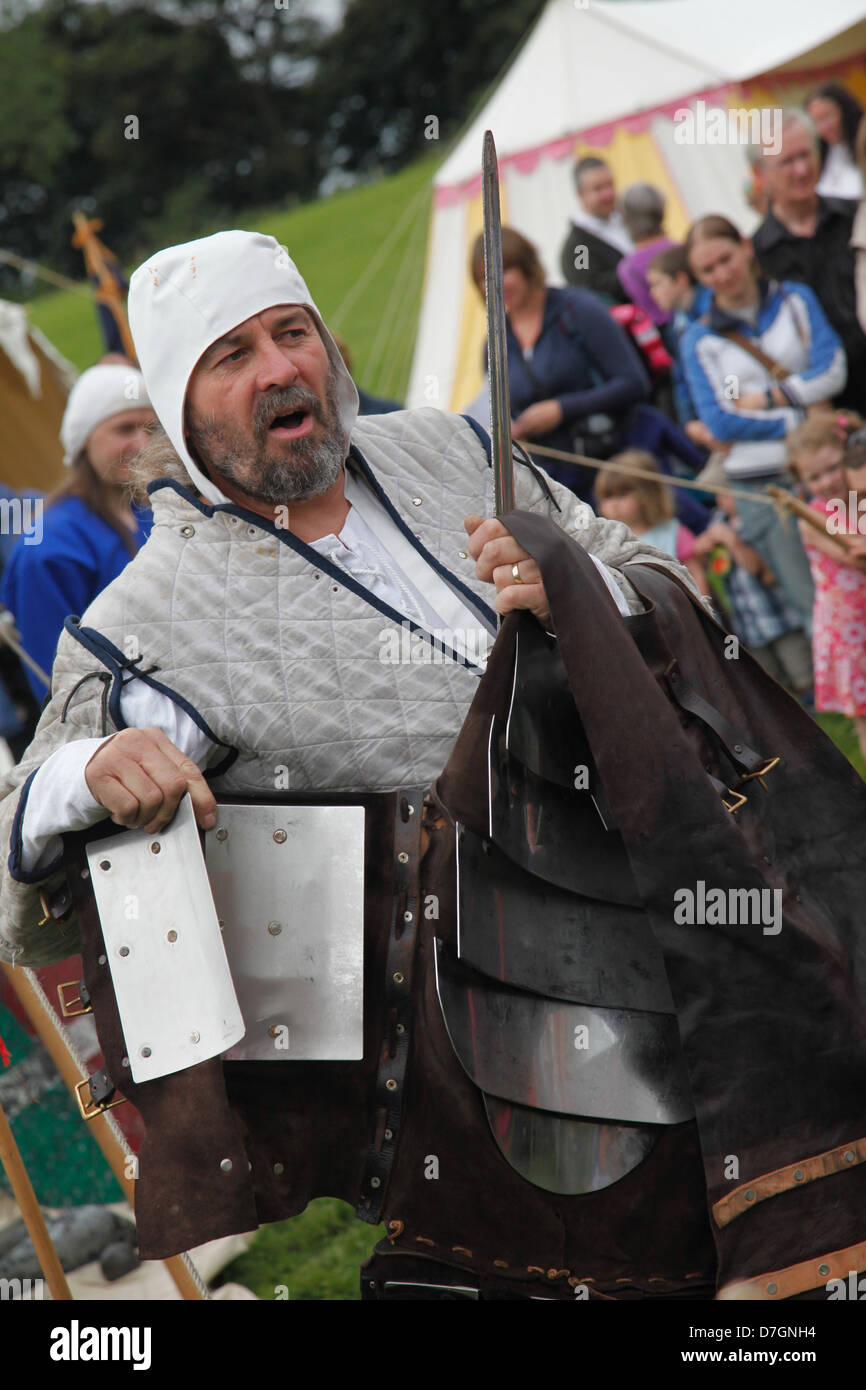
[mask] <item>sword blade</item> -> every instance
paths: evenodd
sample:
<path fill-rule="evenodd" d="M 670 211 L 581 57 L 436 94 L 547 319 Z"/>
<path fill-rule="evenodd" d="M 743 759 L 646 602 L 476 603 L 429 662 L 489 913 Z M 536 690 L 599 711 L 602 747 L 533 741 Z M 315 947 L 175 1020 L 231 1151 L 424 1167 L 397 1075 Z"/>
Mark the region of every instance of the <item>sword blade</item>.
<path fill-rule="evenodd" d="M 489 386 L 491 413 L 492 462 L 494 477 L 496 515 L 503 515 L 514 508 L 514 495 L 509 386 L 508 382 L 500 207 L 497 156 L 492 132 L 488 130 L 484 134 L 482 164 L 483 223 Z"/>

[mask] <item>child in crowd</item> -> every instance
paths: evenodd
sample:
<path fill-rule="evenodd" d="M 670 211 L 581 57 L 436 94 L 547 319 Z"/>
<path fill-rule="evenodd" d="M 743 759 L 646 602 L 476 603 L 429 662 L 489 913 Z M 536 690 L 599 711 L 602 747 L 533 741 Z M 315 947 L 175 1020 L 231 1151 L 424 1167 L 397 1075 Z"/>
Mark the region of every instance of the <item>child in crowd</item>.
<path fill-rule="evenodd" d="M 679 341 L 686 330 L 697 317 L 707 309 L 710 296 L 706 290 L 698 285 L 690 270 L 685 247 L 678 245 L 667 248 L 652 259 L 647 269 L 647 282 L 653 298 L 660 308 L 672 316 L 663 333 L 664 342 L 673 359 L 671 374 L 674 407 L 678 421 L 684 427 L 695 426 L 698 434 L 686 429 L 695 442 L 711 447 L 709 430 L 699 420 L 686 383 L 679 358 Z"/>
<path fill-rule="evenodd" d="M 694 556 L 695 535 L 676 518 L 673 491 L 662 479 L 657 463 L 652 454 L 638 449 L 627 449 L 613 456 L 608 467 L 599 471 L 595 489 L 599 513 L 606 518 L 623 522 L 636 536 L 681 561 L 689 570 L 703 595 L 709 593 L 702 565 Z M 658 480 L 632 476 L 611 466 L 617 464 L 657 474 Z"/>
<path fill-rule="evenodd" d="M 803 615 L 785 597 L 762 557 L 742 539 L 735 497 L 729 492 L 719 491 L 709 526 L 696 538 L 695 555 L 718 582 L 723 596 L 718 606 L 726 611 L 727 625 L 771 677 L 787 688 L 811 708 L 813 679 L 810 639 L 803 627 Z M 698 480 L 713 488 L 725 488 L 723 461 L 715 460 L 700 474 Z"/>
<path fill-rule="evenodd" d="M 840 712 L 853 719 L 862 755 L 866 758 L 866 537 L 858 531 L 859 495 L 853 484 L 863 481 L 863 449 L 859 438 L 848 456 L 845 445 L 864 425 L 852 411 L 840 414 L 828 411 L 812 414 L 787 437 L 789 461 L 810 495 L 812 507 L 825 524 L 822 532 L 800 520 L 800 532 L 810 563 L 815 590 L 813 634 L 816 710 Z M 851 461 L 851 474 L 845 467 Z"/>

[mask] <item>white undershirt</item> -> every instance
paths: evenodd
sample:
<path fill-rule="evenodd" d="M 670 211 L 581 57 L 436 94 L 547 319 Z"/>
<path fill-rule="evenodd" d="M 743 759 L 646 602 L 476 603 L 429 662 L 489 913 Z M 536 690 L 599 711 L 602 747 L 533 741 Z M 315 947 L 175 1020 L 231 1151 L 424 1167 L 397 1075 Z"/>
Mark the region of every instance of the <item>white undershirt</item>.
<path fill-rule="evenodd" d="M 340 536 L 328 535 L 311 543 L 311 548 L 341 567 L 378 598 L 417 625 L 433 633 L 447 632 L 452 648 L 469 660 L 494 640 L 495 632 L 438 574 L 409 541 L 370 489 L 347 469 L 345 495 L 351 506 Z M 85 780 L 84 768 L 101 744 L 114 735 L 71 741 L 49 756 L 33 778 L 21 827 L 22 869 L 30 875 L 48 868 L 61 854 L 60 835 L 89 827 L 105 817 L 105 808 L 92 797 Z M 195 722 L 168 696 L 135 677 L 123 685 L 119 707 L 126 726 L 138 728 L 158 727 L 180 751 L 202 768 L 220 761 L 226 750 L 207 737 Z M 607 566 L 591 555 L 621 614 L 628 616 L 627 602 Z M 487 659 L 484 655 L 475 664 L 480 673 Z M 473 638 L 471 630 L 484 636 Z"/>
<path fill-rule="evenodd" d="M 843 143 L 838 143 L 829 147 L 823 169 L 815 190 L 820 196 L 852 199 L 861 199 L 864 195 L 864 183 L 860 171 L 847 146 Z"/>

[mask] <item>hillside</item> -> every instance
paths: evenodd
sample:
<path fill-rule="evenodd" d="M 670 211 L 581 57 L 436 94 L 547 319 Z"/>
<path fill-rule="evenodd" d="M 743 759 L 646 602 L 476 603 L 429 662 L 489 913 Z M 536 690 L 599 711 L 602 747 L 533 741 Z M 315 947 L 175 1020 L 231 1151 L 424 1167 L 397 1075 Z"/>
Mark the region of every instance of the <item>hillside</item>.
<path fill-rule="evenodd" d="M 288 211 L 271 208 L 238 218 L 240 226 L 273 234 L 297 262 L 329 327 L 347 341 L 353 354 L 355 378 L 371 392 L 402 399 L 408 382 L 422 290 L 431 200 L 431 181 L 440 155 L 423 158 L 395 175 Z M 87 295 L 63 291 L 34 298 L 28 306 L 31 319 L 80 370 L 97 360 L 103 349 L 93 304 Z M 202 234 L 219 229 L 207 225 Z M 103 235 L 110 246 L 109 227 Z"/>

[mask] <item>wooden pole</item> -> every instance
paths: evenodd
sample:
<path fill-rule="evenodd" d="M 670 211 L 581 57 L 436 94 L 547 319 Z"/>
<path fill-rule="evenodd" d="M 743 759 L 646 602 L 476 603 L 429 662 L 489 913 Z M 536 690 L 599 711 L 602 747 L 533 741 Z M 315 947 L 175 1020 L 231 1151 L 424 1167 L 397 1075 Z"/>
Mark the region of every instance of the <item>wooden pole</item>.
<path fill-rule="evenodd" d="M 2 968 L 21 1005 L 53 1060 L 63 1080 L 71 1092 L 87 1075 L 73 1055 L 68 1040 L 64 1037 L 57 1022 L 47 1011 L 41 989 L 32 978 L 32 971 L 2 963 Z M 94 1137 L 131 1205 L 134 1207 L 134 1181 L 129 1171 L 129 1159 L 133 1157 L 127 1149 L 112 1117 L 104 1112 L 88 1122 Z M 179 1255 L 167 1258 L 163 1263 L 184 1300 L 202 1300 L 210 1296 L 188 1256 Z"/>
<path fill-rule="evenodd" d="M 137 358 L 130 330 L 122 293 L 110 266 L 117 261 L 96 234 L 103 226 L 101 219 L 89 219 L 79 211 L 74 211 L 73 218 L 75 229 L 71 244 L 82 251 L 87 271 L 98 281 L 94 293 L 96 301 L 105 305 L 111 313 L 117 326 L 126 355 L 133 363 L 137 364 Z"/>
<path fill-rule="evenodd" d="M 40 1265 L 54 1300 L 59 1301 L 70 1301 L 72 1296 L 58 1256 L 50 1237 L 38 1202 L 12 1131 L 1 1103 L 0 1106 L 0 1160 L 9 1180 L 10 1185 L 31 1239 Z"/>

